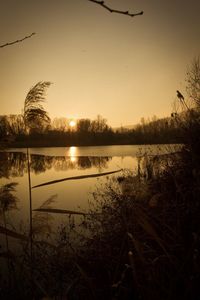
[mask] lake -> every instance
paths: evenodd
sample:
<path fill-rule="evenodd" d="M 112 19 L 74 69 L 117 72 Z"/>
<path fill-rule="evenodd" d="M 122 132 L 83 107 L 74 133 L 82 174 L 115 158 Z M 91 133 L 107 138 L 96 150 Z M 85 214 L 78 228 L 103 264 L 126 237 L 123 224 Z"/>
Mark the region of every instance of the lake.
<path fill-rule="evenodd" d="M 70 147 L 46 148 L 30 148 L 31 185 L 34 186 L 48 181 L 61 179 L 67 177 L 77 176 L 98 173 L 113 171 L 120 169 L 128 169 L 137 173 L 138 158 L 145 154 L 150 155 L 157 155 L 169 153 L 176 151 L 181 147 L 178 145 L 137 145 L 123 145 L 118 146 L 113 146 Z M 88 206 L 88 200 L 92 200 L 92 193 L 98 184 L 105 182 L 107 176 L 105 177 L 65 181 L 56 184 L 40 187 L 32 190 L 33 209 L 39 208 L 46 200 L 53 196 L 54 201 L 51 203 L 51 207 L 55 208 L 71 210 L 86 210 Z M 28 223 L 29 217 L 29 200 L 27 166 L 26 157 L 26 149 L 22 148 L 12 149 L 0 153 L 1 164 L 0 168 L 1 184 L 6 184 L 12 182 L 17 182 L 16 193 L 18 200 L 17 205 L 18 209 L 9 213 L 10 220 L 19 225 Z M 114 173 L 108 177 L 117 176 Z"/>

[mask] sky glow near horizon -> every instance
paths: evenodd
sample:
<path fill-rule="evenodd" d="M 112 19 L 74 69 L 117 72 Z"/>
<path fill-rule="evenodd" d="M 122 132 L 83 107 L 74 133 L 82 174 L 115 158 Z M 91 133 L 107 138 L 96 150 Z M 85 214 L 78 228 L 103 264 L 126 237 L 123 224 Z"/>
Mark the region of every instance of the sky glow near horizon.
<path fill-rule="evenodd" d="M 187 68 L 194 57 L 200 55 L 200 1 L 194 0 L 189 1 L 183 0 L 166 1 L 162 0 L 142 0 L 138 1 L 122 0 L 104 1 L 111 7 L 132 12 L 144 11 L 144 15 L 133 18 L 123 15 L 111 14 L 101 7 L 86 0 L 34 0 L 10 0 L 4 1 L 0 0 L 1 5 L 0 16 L 0 44 L 19 39 L 36 31 L 34 36 L 21 43 L 0 49 L 0 78 L 1 114 L 17 114 L 21 113 L 26 95 L 30 88 L 40 81 L 49 81 L 53 83 L 47 90 L 45 107 L 51 118 L 58 117 L 65 117 L 69 119 L 86 118 L 93 119 L 99 114 L 108 120 L 109 125 L 114 127 L 124 125 L 134 124 L 140 121 L 141 117 L 151 117 L 155 115 L 159 117 L 169 116 L 172 110 L 172 104 L 176 97 L 176 90 L 179 89 L 185 96 L 185 77 Z"/>

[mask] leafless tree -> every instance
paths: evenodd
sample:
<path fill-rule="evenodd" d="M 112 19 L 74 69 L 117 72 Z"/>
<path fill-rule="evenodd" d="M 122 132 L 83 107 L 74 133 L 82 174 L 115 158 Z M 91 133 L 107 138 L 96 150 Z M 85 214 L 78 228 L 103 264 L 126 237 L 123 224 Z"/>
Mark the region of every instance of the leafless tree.
<path fill-rule="evenodd" d="M 187 92 L 189 97 L 192 101 L 196 108 L 198 107 L 199 110 L 200 106 L 200 56 L 195 58 L 194 58 L 189 68 L 188 69 L 186 80 L 187 84 Z"/>

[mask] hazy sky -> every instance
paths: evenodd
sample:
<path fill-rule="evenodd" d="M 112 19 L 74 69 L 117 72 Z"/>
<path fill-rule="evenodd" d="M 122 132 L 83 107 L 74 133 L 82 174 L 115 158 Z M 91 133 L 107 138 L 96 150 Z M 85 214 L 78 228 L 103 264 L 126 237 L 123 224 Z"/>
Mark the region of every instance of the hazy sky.
<path fill-rule="evenodd" d="M 0 0 L 0 44 L 15 40 L 33 32 L 38 33 L 22 43 L 0 49 L 0 114 L 16 114 L 21 112 L 26 95 L 29 89 L 39 81 L 50 81 L 54 83 L 48 90 L 46 108 L 51 117 L 82 118 L 88 117 L 94 119 L 98 113 L 107 119 L 110 125 L 115 126 L 133 124 L 137 123 L 141 118 L 155 115 L 159 117 L 168 116 L 171 112 L 177 88 L 184 93 L 186 70 L 192 59 L 200 54 L 200 0 L 121 0 L 105 1 L 108 5 L 118 9 L 128 9 L 133 12 L 144 10 L 144 15 L 132 18 L 123 15 L 111 14 L 99 6 L 86 0 Z"/>

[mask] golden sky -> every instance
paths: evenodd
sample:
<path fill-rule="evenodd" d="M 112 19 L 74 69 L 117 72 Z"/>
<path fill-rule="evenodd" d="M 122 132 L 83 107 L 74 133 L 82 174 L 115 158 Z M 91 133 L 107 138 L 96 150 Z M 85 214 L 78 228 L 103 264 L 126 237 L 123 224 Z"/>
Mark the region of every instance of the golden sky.
<path fill-rule="evenodd" d="M 26 95 L 29 89 L 39 81 L 50 81 L 54 83 L 48 90 L 46 108 L 51 117 L 82 118 L 95 118 L 98 113 L 106 118 L 111 126 L 118 126 L 138 123 L 141 117 L 150 117 L 154 115 L 161 117 L 170 115 L 177 88 L 184 94 L 185 84 L 185 74 L 192 59 L 200 54 L 200 1 L 194 0 L 122 0 L 104 1 L 110 6 L 117 9 L 129 10 L 133 12 L 144 10 L 144 15 L 133 18 L 123 15 L 111 14 L 101 7 L 87 0 L 0 0 L 0 44 L 15 40 L 36 31 L 36 35 L 22 43 L 0 49 L 0 114 L 16 114 L 21 112 Z"/>

